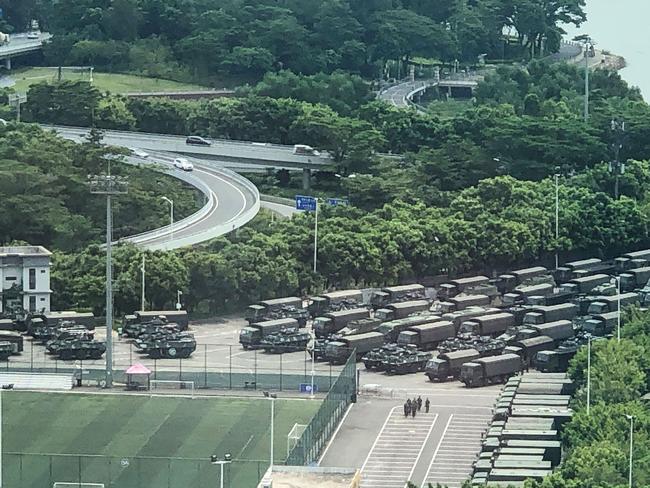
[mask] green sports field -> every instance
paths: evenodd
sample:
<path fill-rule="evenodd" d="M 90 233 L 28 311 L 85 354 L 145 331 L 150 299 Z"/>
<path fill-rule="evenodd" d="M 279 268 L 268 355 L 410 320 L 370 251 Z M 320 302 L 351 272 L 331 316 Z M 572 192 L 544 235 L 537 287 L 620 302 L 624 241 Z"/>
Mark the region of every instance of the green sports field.
<path fill-rule="evenodd" d="M 195 398 L 63 393 L 33 393 L 12 391 L 3 394 L 3 468 L 5 485 L 9 487 L 52 487 L 54 482 L 93 482 L 123 488 L 198 488 L 219 486 L 219 466 L 210 465 L 209 455 L 230 453 L 235 461 L 226 468 L 225 487 L 253 487 L 269 464 L 270 424 L 270 402 L 262 398 L 243 399 L 217 397 Z M 307 424 L 320 405 L 318 400 L 277 400 L 275 406 L 275 462 L 282 462 L 286 455 L 288 433 L 295 423 Z"/>

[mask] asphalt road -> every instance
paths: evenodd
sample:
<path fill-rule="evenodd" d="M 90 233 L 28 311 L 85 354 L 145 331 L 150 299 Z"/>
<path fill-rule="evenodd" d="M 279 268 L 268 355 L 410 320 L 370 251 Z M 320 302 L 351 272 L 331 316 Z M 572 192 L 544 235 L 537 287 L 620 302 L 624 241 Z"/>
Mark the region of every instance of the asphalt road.
<path fill-rule="evenodd" d="M 25 53 L 32 51 L 41 49 L 44 41 L 50 39 L 51 35 L 47 33 L 41 33 L 39 39 L 28 39 L 26 34 L 10 34 L 10 43 L 0 46 L 0 59 L 2 59 Z"/>
<path fill-rule="evenodd" d="M 325 155 L 318 156 L 293 154 L 293 146 L 285 146 L 266 143 L 247 142 L 241 141 L 212 140 L 212 146 L 203 146 L 189 145 L 185 143 L 186 136 L 179 136 L 132 132 L 103 130 L 105 144 L 142 149 L 149 151 L 165 152 L 185 155 L 198 158 L 209 159 L 230 163 L 246 163 L 260 166 L 315 168 L 332 165 L 331 160 Z M 74 128 L 58 126 L 45 126 L 53 129 L 65 138 L 76 139 L 84 136 L 89 130 L 85 128 Z"/>
<path fill-rule="evenodd" d="M 203 181 L 210 189 L 212 195 L 211 206 L 206 215 L 186 227 L 173 232 L 167 231 L 162 234 L 157 231 L 152 231 L 149 238 L 142 236 L 137 240 L 138 245 L 151 249 L 172 249 L 198 243 L 234 230 L 244 224 L 240 217 L 259 204 L 259 196 L 228 173 L 200 164 L 195 161 L 192 175 Z M 154 158 L 155 162 L 172 165 L 173 159 L 169 157 L 156 155 Z M 246 222 L 257 214 L 250 212 L 250 217 Z M 182 170 L 174 169 L 176 173 Z"/>

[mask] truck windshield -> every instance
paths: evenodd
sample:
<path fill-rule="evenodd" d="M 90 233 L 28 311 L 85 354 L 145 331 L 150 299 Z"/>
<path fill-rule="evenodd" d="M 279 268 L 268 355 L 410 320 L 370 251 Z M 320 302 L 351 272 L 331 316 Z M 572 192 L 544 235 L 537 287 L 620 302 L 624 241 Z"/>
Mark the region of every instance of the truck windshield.
<path fill-rule="evenodd" d="M 590 315 L 595 315 L 605 313 L 607 312 L 607 305 L 603 303 L 600 303 L 596 302 L 589 305 L 587 313 Z"/>
<path fill-rule="evenodd" d="M 473 333 L 475 329 L 475 324 L 472 322 L 465 322 L 463 323 L 462 323 L 460 328 L 460 332 L 465 333 Z"/>
<path fill-rule="evenodd" d="M 324 317 L 319 317 L 314 320 L 314 328 L 321 329 L 327 328 L 326 327 L 329 322 L 329 319 Z"/>
<path fill-rule="evenodd" d="M 550 354 L 547 352 L 538 352 L 536 358 L 537 362 L 542 363 L 548 363 L 550 360 Z"/>

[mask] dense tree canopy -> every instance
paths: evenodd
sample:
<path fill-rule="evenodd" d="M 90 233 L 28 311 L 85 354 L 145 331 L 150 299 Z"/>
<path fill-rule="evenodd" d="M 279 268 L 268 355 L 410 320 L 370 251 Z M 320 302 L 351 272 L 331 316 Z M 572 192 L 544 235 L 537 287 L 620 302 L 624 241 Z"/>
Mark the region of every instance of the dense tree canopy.
<path fill-rule="evenodd" d="M 377 77 L 383 73 L 388 60 L 407 61 L 416 55 L 450 62 L 457 59 L 475 62 L 479 54 L 487 53 L 491 57 L 501 57 L 504 47 L 504 29 L 513 27 L 517 31 L 515 56 L 530 51 L 533 45 L 538 53 L 545 38 L 546 49 L 557 50 L 563 23 L 580 24 L 584 19 L 584 0 L 486 0 L 479 2 L 467 0 L 387 0 L 365 1 L 340 0 L 114 0 L 1 0 L 0 5 L 4 13 L 4 29 L 24 31 L 32 19 L 37 19 L 43 28 L 56 35 L 45 54 L 47 64 L 85 64 L 113 70 L 132 70 L 153 75 L 181 78 L 193 77 L 205 80 L 229 78 L 258 79 L 266 73 L 285 69 L 304 74 L 342 70 Z"/>

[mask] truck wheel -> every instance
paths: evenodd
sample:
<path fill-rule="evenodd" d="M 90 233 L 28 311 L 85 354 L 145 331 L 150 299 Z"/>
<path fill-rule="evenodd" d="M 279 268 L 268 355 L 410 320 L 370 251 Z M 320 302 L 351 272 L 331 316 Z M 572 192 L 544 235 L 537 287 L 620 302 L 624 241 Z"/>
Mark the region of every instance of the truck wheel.
<path fill-rule="evenodd" d="M 171 358 L 175 358 L 176 357 L 178 352 L 176 348 L 172 347 L 168 348 L 165 354 Z"/>

